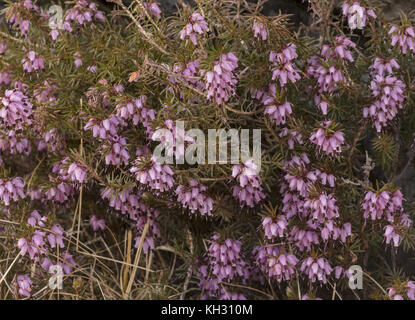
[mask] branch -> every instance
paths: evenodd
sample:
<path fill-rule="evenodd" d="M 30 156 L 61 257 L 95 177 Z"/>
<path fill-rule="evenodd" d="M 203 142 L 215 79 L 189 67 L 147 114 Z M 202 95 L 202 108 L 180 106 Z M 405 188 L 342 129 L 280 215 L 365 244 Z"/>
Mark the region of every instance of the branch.
<path fill-rule="evenodd" d="M 174 55 L 168 52 L 154 41 L 153 39 L 153 35 L 149 33 L 142 27 L 140 23 L 134 16 L 130 11 L 122 2 L 122 0 L 105 0 L 108 2 L 116 4 L 120 6 L 133 21 L 144 38 L 148 43 L 159 50 L 159 51 L 168 56 L 172 56 Z"/>

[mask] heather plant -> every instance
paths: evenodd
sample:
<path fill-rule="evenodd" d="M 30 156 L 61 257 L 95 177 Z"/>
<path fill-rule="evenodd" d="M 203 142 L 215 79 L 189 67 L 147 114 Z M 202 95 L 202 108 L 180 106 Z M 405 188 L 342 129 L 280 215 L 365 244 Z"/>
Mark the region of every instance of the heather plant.
<path fill-rule="evenodd" d="M 409 299 L 415 299 L 414 268 L 410 258 L 415 248 L 414 197 L 402 180 L 413 170 L 415 150 L 414 69 L 415 34 L 412 21 L 403 14 L 400 21 L 387 21 L 371 1 L 342 1 L 337 9 L 331 0 L 304 0 L 313 23 L 296 29 L 287 15 L 264 16 L 261 12 L 264 1 L 251 3 L 241 0 L 196 0 L 193 7 L 181 1 L 175 14 L 163 13 L 156 1 L 108 0 L 105 4 L 86 0 L 61 2 L 23 0 L 8 2 L 2 13 L 5 19 L 0 32 L 0 299 Z M 249 149 L 260 148 L 260 164 L 253 157 L 206 163 L 179 161 L 186 153 L 199 151 L 192 129 L 207 133 L 209 129 L 261 130 L 261 143 Z M 154 150 L 163 142 L 166 157 L 175 156 L 175 163 L 162 163 Z M 212 151 L 207 139 L 200 144 L 204 155 Z M 364 287 L 350 286 L 361 275 Z M 62 15 L 49 10 L 53 4 L 62 9 Z M 53 274 L 61 282 L 50 285 Z M 225 140 L 230 143 L 234 136 L 228 134 Z"/>

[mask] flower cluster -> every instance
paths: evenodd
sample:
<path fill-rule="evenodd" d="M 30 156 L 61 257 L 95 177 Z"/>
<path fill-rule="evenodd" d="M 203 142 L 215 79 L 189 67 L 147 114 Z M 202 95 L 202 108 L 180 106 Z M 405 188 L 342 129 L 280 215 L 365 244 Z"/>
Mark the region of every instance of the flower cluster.
<path fill-rule="evenodd" d="M 27 36 L 30 26 L 31 22 L 27 19 L 27 15 L 32 11 L 39 12 L 39 7 L 32 2 L 32 0 L 21 0 L 16 2 L 6 10 L 6 17 L 8 22 L 18 28 L 23 36 Z"/>
<path fill-rule="evenodd" d="M 98 218 L 94 215 L 92 215 L 90 219 L 90 224 L 92 228 L 95 232 L 99 230 L 103 231 L 106 228 L 105 221 L 104 219 L 100 219 Z"/>
<path fill-rule="evenodd" d="M 413 281 L 406 281 L 408 282 L 389 288 L 388 289 L 388 295 L 390 299 L 395 300 L 403 300 L 407 297 L 410 300 L 415 300 L 415 282 Z"/>
<path fill-rule="evenodd" d="M 392 26 L 390 30 L 389 31 L 389 35 L 391 35 L 391 45 L 394 46 L 399 45 L 402 53 L 405 54 L 408 52 L 408 48 L 413 54 L 415 51 L 415 32 L 412 26 L 404 26 L 400 28 L 396 26 Z"/>
<path fill-rule="evenodd" d="M 25 194 L 23 190 L 24 184 L 22 178 L 18 177 L 10 179 L 0 179 L 0 198 L 6 206 L 9 206 L 11 201 L 17 202 L 20 198 L 24 198 Z"/>
<path fill-rule="evenodd" d="M 304 203 L 304 209 L 309 209 L 311 217 L 321 223 L 323 223 L 328 220 L 332 220 L 339 216 L 338 209 L 336 204 L 336 200 L 332 194 L 327 194 L 323 192 L 316 198 L 308 198 Z"/>
<path fill-rule="evenodd" d="M 310 137 L 310 141 L 318 146 L 320 151 L 322 151 L 328 155 L 332 155 L 336 154 L 341 153 L 341 147 L 345 140 L 344 135 L 341 131 L 334 131 L 332 127 L 332 121 L 326 121 L 321 124 L 321 127 L 314 132 Z"/>
<path fill-rule="evenodd" d="M 401 236 L 412 225 L 412 221 L 407 214 L 403 213 L 403 204 L 404 198 L 399 189 L 392 193 L 384 188 L 376 192 L 370 190 L 366 193 L 365 198 L 362 204 L 362 208 L 364 211 L 364 218 L 368 220 L 369 216 L 372 221 L 380 220 L 388 224 L 383 228 L 385 229 L 384 236 L 387 245 L 393 242 L 394 246 L 398 248 Z"/>
<path fill-rule="evenodd" d="M 214 63 L 213 69 L 209 71 L 202 70 L 202 74 L 205 78 L 207 94 L 207 98 L 210 100 L 213 98 L 219 105 L 227 102 L 232 94 L 234 94 L 237 80 L 234 74 L 234 70 L 238 67 L 238 59 L 234 53 L 230 52 L 229 53 L 223 54 Z"/>
<path fill-rule="evenodd" d="M 189 19 L 189 21 L 185 26 L 180 33 L 180 39 L 183 40 L 186 38 L 190 39 L 194 45 L 197 45 L 197 36 L 209 31 L 208 25 L 207 24 L 202 15 L 201 16 L 198 12 L 194 12 Z"/>
<path fill-rule="evenodd" d="M 75 22 L 79 25 L 83 26 L 86 22 L 91 23 L 94 19 L 100 21 L 104 21 L 105 17 L 102 11 L 98 10 L 96 3 L 85 0 L 77 0 L 75 6 L 70 9 L 66 12 L 65 21 L 69 23 Z M 62 26 L 68 31 L 72 31 L 71 25 Z"/>
<path fill-rule="evenodd" d="M 4 154 L 11 154 L 9 155 L 19 154 L 28 155 L 31 151 L 31 147 L 29 141 L 25 138 L 21 138 L 19 134 L 18 136 L 15 131 L 11 130 L 4 134 L 6 135 L 0 136 L 0 151 Z M 1 156 L 0 155 L 0 165 L 2 162 Z"/>
<path fill-rule="evenodd" d="M 135 192 L 130 189 L 120 190 L 116 190 L 109 188 L 105 188 L 101 194 L 101 197 L 108 200 L 109 206 L 118 212 L 120 212 L 122 217 L 126 219 L 133 224 L 138 234 L 135 238 L 135 247 L 138 247 L 145 227 L 148 222 L 149 226 L 148 232 L 145 238 L 144 238 L 142 247 L 145 252 L 155 247 L 155 240 L 160 234 L 159 225 L 158 227 L 157 219 L 160 214 L 158 210 L 148 206 L 141 201 L 141 192 Z"/>
<path fill-rule="evenodd" d="M 58 133 L 56 128 L 53 128 L 48 131 L 43 133 L 41 138 L 37 143 L 37 150 L 40 151 L 47 151 L 48 153 L 52 153 L 63 149 L 63 141 L 64 139 Z"/>
<path fill-rule="evenodd" d="M 84 128 L 85 131 L 90 130 L 92 131 L 93 137 L 99 138 L 105 140 L 110 140 L 114 139 L 118 136 L 117 131 L 117 127 L 122 123 L 118 116 L 113 115 L 108 118 L 101 120 L 90 118 Z"/>
<path fill-rule="evenodd" d="M 30 259 L 37 262 L 39 261 L 41 256 L 47 255 L 48 251 L 56 247 L 63 248 L 64 246 L 63 239 L 64 231 L 61 226 L 55 224 L 48 230 L 49 234 L 45 231 L 35 230 L 31 237 L 29 241 L 24 237 L 20 238 L 17 242 L 17 246 L 20 250 L 20 255 L 22 256 L 29 255 Z M 27 223 L 33 227 L 39 226 L 40 227 L 44 227 L 47 220 L 47 218 L 40 215 L 37 211 L 33 211 L 31 215 L 27 221 Z"/>
<path fill-rule="evenodd" d="M 197 212 L 203 216 L 206 215 L 208 216 L 212 214 L 213 206 L 213 200 L 208 196 L 204 193 L 207 191 L 207 187 L 201 184 L 195 180 L 190 180 L 188 184 L 190 186 L 179 185 L 175 190 L 177 197 L 177 201 L 181 203 L 183 207 L 189 209 L 193 213 Z"/>
<path fill-rule="evenodd" d="M 290 102 L 286 101 L 282 103 L 278 102 L 276 95 L 276 85 L 272 83 L 269 87 L 269 93 L 264 93 L 262 97 L 262 103 L 266 106 L 265 113 L 269 115 L 270 119 L 277 125 L 286 124 L 286 117 L 292 113 L 292 105 Z"/>
<path fill-rule="evenodd" d="M 317 91 L 314 96 L 314 100 L 321 110 L 324 115 L 326 115 L 329 104 L 328 97 L 335 95 L 335 91 L 341 83 L 348 84 L 348 80 L 344 77 L 340 66 L 344 65 L 349 62 L 353 62 L 354 60 L 352 53 L 349 49 L 356 47 L 355 43 L 343 36 L 337 36 L 331 44 L 326 44 L 322 46 L 320 56 L 315 55 L 310 57 L 307 62 L 308 65 L 306 69 L 307 74 L 311 77 L 317 79 Z M 311 93 L 313 86 L 310 86 L 307 91 Z"/>
<path fill-rule="evenodd" d="M 149 160 L 144 157 L 139 157 L 133 162 L 133 166 L 130 170 L 131 173 L 135 174 L 137 181 L 144 185 L 148 185 L 152 189 L 157 191 L 162 192 L 169 190 L 173 187 L 174 181 L 174 173 L 170 166 L 166 164 L 160 164 L 153 155 Z"/>
<path fill-rule="evenodd" d="M 404 198 L 400 190 L 397 190 L 393 193 L 387 190 L 383 190 L 378 192 L 368 191 L 365 196 L 362 206 L 364 213 L 364 218 L 367 219 L 370 217 L 372 221 L 377 220 L 384 218 L 388 221 L 393 222 L 395 213 L 399 213 L 403 210 L 402 206 Z"/>
<path fill-rule="evenodd" d="M 232 167 L 232 177 L 239 179 L 239 184 L 232 187 L 233 196 L 238 199 L 241 205 L 242 206 L 246 205 L 250 207 L 253 207 L 263 199 L 265 198 L 261 184 L 260 178 L 257 173 L 257 166 L 252 159 L 248 159 L 241 165 L 236 165 Z"/>
<path fill-rule="evenodd" d="M 326 258 L 317 258 L 309 257 L 304 260 L 303 261 L 301 265 L 300 270 L 305 273 L 312 282 L 314 282 L 317 280 L 322 282 L 325 283 L 327 282 L 327 277 L 333 270 Z"/>
<path fill-rule="evenodd" d="M 368 16 L 369 16 L 375 19 L 376 15 L 373 10 L 364 8 L 366 7 L 361 6 L 360 2 L 355 0 L 348 0 L 343 3 L 342 7 L 342 11 L 343 15 L 347 17 L 348 21 L 349 28 L 352 30 L 357 29 L 363 29 L 366 25 L 366 21 Z"/>
<path fill-rule="evenodd" d="M 301 79 L 299 72 L 295 67 L 293 60 L 297 58 L 298 56 L 296 52 L 296 45 L 292 44 L 289 44 L 282 49 L 277 53 L 270 51 L 269 60 L 272 64 L 272 80 L 279 80 L 281 87 L 285 87 L 289 79 L 294 84 L 296 81 Z"/>
<path fill-rule="evenodd" d="M 287 227 L 287 221 L 286 216 L 281 214 L 274 218 L 275 217 L 267 217 L 263 218 L 262 222 L 262 226 L 264 230 L 265 234 L 265 238 L 272 239 L 276 237 L 282 237 L 284 236 L 284 232 Z"/>
<path fill-rule="evenodd" d="M 1 101 L 2 107 L 0 110 L 0 116 L 1 124 L 4 126 L 13 128 L 15 130 L 21 129 L 26 124 L 31 124 L 32 120 L 31 119 L 33 109 L 33 105 L 31 104 L 27 96 L 24 95 L 21 91 L 17 89 L 11 90 L 6 90 L 3 97 Z"/>
<path fill-rule="evenodd" d="M 163 126 L 158 128 L 151 136 L 151 140 L 156 141 L 160 141 L 165 150 L 165 156 L 169 158 L 175 156 L 176 161 L 180 161 L 184 160 L 185 154 L 185 148 L 186 144 L 195 142 L 191 136 L 187 135 L 183 127 L 180 123 L 176 126 L 173 120 L 167 119 L 169 120 L 164 121 Z"/>
<path fill-rule="evenodd" d="M 26 57 L 22 60 L 23 68 L 26 72 L 30 73 L 34 71 L 42 70 L 45 68 L 44 64 L 44 60 L 42 57 L 38 56 L 36 52 L 34 51 L 29 51 Z"/>
<path fill-rule="evenodd" d="M 83 183 L 87 181 L 87 170 L 85 167 L 85 166 L 78 162 L 75 162 L 71 163 L 68 169 L 68 174 L 71 180 L 75 182 Z"/>
<path fill-rule="evenodd" d="M 264 23 L 263 23 L 259 21 L 255 21 L 253 25 L 253 27 L 254 37 L 258 39 L 261 38 L 262 38 L 263 41 L 267 40 L 268 33 Z"/>
<path fill-rule="evenodd" d="M 44 258 L 41 263 L 41 267 L 47 272 L 51 272 L 51 267 L 55 266 L 59 266 L 62 270 L 63 274 L 70 274 L 73 270 L 73 269 L 76 265 L 76 263 L 71 254 L 67 252 L 63 252 L 60 256 L 59 261 L 55 261 L 54 259 Z"/>
<path fill-rule="evenodd" d="M 322 241 L 326 243 L 330 240 L 339 240 L 344 243 L 351 234 L 351 224 L 347 222 L 345 224 L 340 218 L 339 210 L 336 199 L 333 194 L 326 191 L 318 191 L 324 188 L 334 188 L 336 179 L 334 175 L 330 174 L 319 169 L 308 168 L 310 161 L 306 154 L 302 154 L 300 157 L 294 156 L 288 161 L 284 167 L 286 172 L 285 179 L 286 183 L 283 183 L 281 187 L 282 201 L 283 205 L 281 209 L 284 214 L 287 221 L 287 227 L 284 231 L 287 239 L 293 242 L 295 246 L 301 251 L 310 251 L 312 247 Z M 297 218 L 302 222 L 299 225 Z"/>
<path fill-rule="evenodd" d="M 127 143 L 125 138 L 118 135 L 117 127 L 121 125 L 124 125 L 125 123 L 121 117 L 117 115 L 111 115 L 108 119 L 99 120 L 94 118 L 90 118 L 84 128 L 85 131 L 91 130 L 94 137 L 99 138 L 102 142 L 101 149 L 105 155 L 105 164 L 119 165 L 123 163 L 127 165 L 130 156 L 128 152 Z"/>
<path fill-rule="evenodd" d="M 155 111 L 152 109 L 148 109 L 145 105 L 147 98 L 145 95 L 143 95 L 133 101 L 125 103 L 119 104 L 116 107 L 116 115 L 122 119 L 127 120 L 131 120 L 134 125 L 141 123 L 144 127 L 148 128 L 151 126 L 151 122 L 155 117 Z"/>
<path fill-rule="evenodd" d="M 16 284 L 18 289 L 19 294 L 25 297 L 30 297 L 32 289 L 31 287 L 33 283 L 29 275 L 25 274 L 26 275 L 21 275 L 17 276 L 16 280 Z"/>
<path fill-rule="evenodd" d="M 152 3 L 146 2 L 142 2 L 143 7 L 153 15 L 159 19 L 161 18 L 161 11 L 157 2 L 150 2 Z"/>
<path fill-rule="evenodd" d="M 222 299 L 230 300 L 237 299 L 244 299 L 245 297 L 228 291 L 219 285 L 219 282 L 224 281 L 230 282 L 238 277 L 246 281 L 249 277 L 249 273 L 247 264 L 243 259 L 241 255 L 241 243 L 242 242 L 228 238 L 223 240 L 219 234 L 214 234 L 211 238 L 207 254 L 207 265 L 203 265 L 199 268 L 201 279 L 200 285 L 203 289 L 204 295 L 203 297 L 206 298 L 218 296 Z"/>
<path fill-rule="evenodd" d="M 237 240 L 227 239 L 222 242 L 218 242 L 220 239 L 220 235 L 216 234 L 211 237 L 211 244 L 208 250 L 209 263 L 212 269 L 212 274 L 220 280 L 218 281 L 227 280 L 232 281 L 234 277 L 238 276 L 244 276 L 245 268 L 245 263 L 240 255 L 241 251 L 241 242 Z"/>
<path fill-rule="evenodd" d="M 205 84 L 198 75 L 200 71 L 200 60 L 193 60 L 186 63 L 178 63 L 173 66 L 173 72 L 177 75 L 169 77 L 169 81 L 176 85 L 177 80 L 183 81 L 192 87 L 200 91 L 205 88 Z"/>
<path fill-rule="evenodd" d="M 374 78 L 371 82 L 371 88 L 373 97 L 376 98 L 375 102 L 369 107 L 365 107 L 363 110 L 363 116 L 366 118 L 370 117 L 377 131 L 380 132 L 387 123 L 395 118 L 399 110 L 403 108 L 403 103 L 405 99 L 404 91 L 407 86 L 395 76 L 388 75 L 384 75 L 384 73 L 392 73 L 393 68 L 399 69 L 399 66 L 395 60 L 383 61 L 378 57 L 371 68 Z"/>

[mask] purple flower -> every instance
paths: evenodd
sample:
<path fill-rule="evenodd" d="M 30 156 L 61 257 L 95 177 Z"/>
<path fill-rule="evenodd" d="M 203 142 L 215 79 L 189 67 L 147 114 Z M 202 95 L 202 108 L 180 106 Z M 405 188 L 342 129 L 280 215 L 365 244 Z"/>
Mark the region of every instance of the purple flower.
<path fill-rule="evenodd" d="M 396 60 L 392 58 L 390 59 L 383 58 L 379 57 L 376 57 L 373 64 L 370 68 L 371 69 L 371 73 L 373 76 L 380 75 L 380 76 L 391 75 L 394 73 L 394 69 L 398 70 L 401 68 L 400 67 Z"/>
<path fill-rule="evenodd" d="M 155 111 L 152 109 L 146 107 L 147 96 L 141 95 L 140 97 L 132 101 L 125 103 L 121 103 L 116 106 L 116 112 L 117 116 L 125 120 L 132 120 L 133 124 L 136 125 L 140 123 L 146 128 L 151 128 L 151 123 L 155 118 Z"/>
<path fill-rule="evenodd" d="M 10 84 L 11 80 L 11 75 L 9 73 L 5 72 L 0 72 L 0 84 L 5 84 L 6 86 Z"/>
<path fill-rule="evenodd" d="M 62 227 L 56 224 L 54 225 L 53 225 L 51 229 L 51 233 L 48 236 L 48 241 L 50 245 L 51 248 L 55 248 L 56 246 L 60 246 L 58 247 L 63 248 L 64 247 L 63 238 L 64 231 Z"/>
<path fill-rule="evenodd" d="M 301 251 L 310 251 L 312 244 L 318 244 L 320 241 L 317 231 L 317 227 L 315 223 L 310 220 L 306 221 L 306 225 L 301 227 L 295 226 L 290 230 L 289 237 L 287 238 L 289 241 L 294 242 L 295 246 Z"/>
<path fill-rule="evenodd" d="M 74 63 L 77 69 L 78 68 L 83 65 L 83 63 L 81 54 L 79 52 L 75 52 L 74 55 L 74 59 L 75 57 Z"/>
<path fill-rule="evenodd" d="M 43 57 L 38 56 L 36 52 L 34 51 L 29 51 L 27 55 L 22 61 L 23 66 L 23 70 L 30 73 L 34 71 L 42 70 L 46 67 L 44 65 L 44 61 Z"/>
<path fill-rule="evenodd" d="M 87 67 L 87 70 L 93 73 L 97 73 L 97 66 L 95 65 L 91 65 Z"/>
<path fill-rule="evenodd" d="M 278 237 L 283 237 L 288 224 L 287 221 L 286 217 L 283 215 L 279 215 L 276 217 L 267 217 L 263 218 L 262 222 L 262 226 L 264 229 L 265 235 L 268 239 L 272 239 Z"/>
<path fill-rule="evenodd" d="M 35 261 L 39 261 L 39 256 L 40 254 L 44 254 L 48 251 L 46 251 L 44 238 L 46 234 L 47 233 L 37 230 L 33 233 L 31 240 L 29 241 L 25 238 L 20 238 L 17 242 L 17 247 L 21 250 L 20 253 L 23 257 L 26 253 L 28 253 L 30 258 Z"/>
<path fill-rule="evenodd" d="M 308 277 L 313 283 L 317 280 L 322 281 L 320 282 L 326 283 L 327 281 L 327 277 L 333 270 L 326 258 L 317 258 L 309 257 L 305 259 L 304 259 L 301 265 L 300 270 L 301 271 L 308 276 Z"/>
<path fill-rule="evenodd" d="M 328 155 L 332 155 L 336 154 L 341 153 L 341 146 L 344 142 L 344 134 L 340 131 L 334 131 L 334 129 L 331 125 L 333 121 L 326 121 L 321 124 L 321 128 L 317 129 L 310 137 L 310 141 L 318 146 L 320 151 L 322 150 L 324 152 Z"/>
<path fill-rule="evenodd" d="M 269 61 L 272 63 L 272 80 L 279 80 L 281 87 L 285 87 L 288 81 L 294 83 L 301 78 L 298 71 L 295 67 L 293 60 L 297 58 L 296 47 L 294 44 L 289 44 L 277 53 L 270 51 Z"/>
<path fill-rule="evenodd" d="M 121 137 L 116 137 L 103 143 L 102 150 L 105 155 L 105 163 L 108 165 L 112 164 L 113 165 L 119 165 L 123 163 L 126 165 L 129 163 L 130 154 L 128 152 L 128 148 L 126 147 L 127 143 L 125 138 Z"/>
<path fill-rule="evenodd" d="M 58 203 L 64 203 L 69 200 L 69 198 L 73 195 L 74 191 L 74 187 L 69 184 L 64 182 L 61 182 L 57 179 L 52 179 L 51 177 L 51 182 L 55 183 L 45 192 L 46 199 Z"/>
<path fill-rule="evenodd" d="M 322 45 L 321 56 L 327 61 L 331 60 L 329 59 L 334 59 L 342 61 L 344 59 L 352 63 L 354 60 L 350 51 L 349 48 L 355 48 L 356 44 L 349 39 L 341 36 L 337 36 L 334 40 L 332 44 L 328 45 Z"/>
<path fill-rule="evenodd" d="M 304 203 L 304 209 L 309 209 L 313 218 L 314 219 L 322 223 L 328 220 L 331 220 L 335 218 L 339 217 L 338 208 L 336 204 L 336 200 L 332 194 L 326 194 L 326 192 L 322 192 L 318 197 L 314 198 L 308 198 Z"/>
<path fill-rule="evenodd" d="M 11 201 L 15 202 L 19 200 L 19 198 L 24 198 L 25 196 L 23 189 L 24 185 L 22 178 L 18 177 L 10 179 L 0 179 L 0 198 L 4 203 L 7 206 L 9 206 Z"/>
<path fill-rule="evenodd" d="M 397 213 L 402 213 L 403 210 L 402 205 L 404 199 L 402 194 L 399 189 L 392 194 L 392 193 L 386 190 L 377 192 L 368 191 L 365 196 L 362 206 L 364 213 L 364 218 L 367 219 L 370 215 L 371 220 L 375 220 L 385 218 L 387 221 L 392 222 L 394 221 L 394 215 Z"/>
<path fill-rule="evenodd" d="M 267 264 L 268 274 L 270 278 L 274 278 L 280 282 L 283 280 L 289 281 L 295 273 L 295 268 L 299 260 L 295 255 L 291 254 L 285 254 L 280 247 L 276 246 L 272 246 L 271 251 L 267 256 Z"/>
<path fill-rule="evenodd" d="M 183 40 L 188 37 L 193 43 L 195 45 L 197 45 L 197 36 L 209 31 L 207 24 L 204 19 L 198 12 L 194 12 L 189 19 L 189 21 L 185 26 L 180 32 L 180 39 Z"/>
<path fill-rule="evenodd" d="M 28 224 L 34 227 L 36 226 L 45 227 L 45 222 L 47 221 L 47 217 L 41 216 L 37 210 L 34 210 L 31 214 L 27 221 Z"/>
<path fill-rule="evenodd" d="M 26 124 L 29 125 L 32 123 L 31 119 L 33 106 L 25 95 L 21 91 L 17 89 L 11 90 L 6 90 L 3 97 L 1 101 L 2 107 L 0 110 L 0 123 L 5 126 L 11 127 L 15 130 L 22 129 Z"/>
<path fill-rule="evenodd" d="M 71 180 L 75 182 L 83 183 L 87 181 L 87 174 L 88 172 L 86 168 L 82 164 L 77 162 L 73 162 L 69 167 L 68 170 L 68 174 Z"/>
<path fill-rule="evenodd" d="M 405 99 L 404 92 L 406 86 L 402 81 L 395 77 L 389 75 L 383 76 L 384 67 L 375 60 L 375 64 L 371 67 L 374 70 L 382 71 L 382 73 L 376 74 L 374 78 L 371 82 L 372 95 L 377 99 L 370 107 L 363 108 L 363 114 L 364 118 L 371 118 L 376 129 L 379 133 L 383 127 L 387 125 L 387 122 L 392 120 L 396 117 L 398 110 L 403 108 L 403 103 Z M 397 64 L 393 64 L 396 69 Z M 389 67 L 392 68 L 392 63 Z"/>
<path fill-rule="evenodd" d="M 58 135 L 56 128 L 53 128 L 48 131 L 42 134 L 41 140 L 38 141 L 38 143 L 37 150 L 40 151 L 55 152 L 62 149 L 63 148 L 63 144 L 64 138 L 60 135 Z"/>
<path fill-rule="evenodd" d="M 254 159 L 249 159 L 242 165 L 236 165 L 232 167 L 232 177 L 239 179 L 239 185 L 232 186 L 233 196 L 240 201 L 241 206 L 248 205 L 246 206 L 253 207 L 263 199 L 265 198 L 261 184 L 259 176 L 257 174 L 257 167 L 253 160 Z"/>
<path fill-rule="evenodd" d="M 371 16 L 372 18 L 376 18 L 376 15 L 373 10 L 362 7 L 359 1 L 354 0 L 350 1 L 351 0 L 346 0 L 342 6 L 342 11 L 343 15 L 347 17 L 348 21 L 349 28 L 352 30 L 357 29 L 363 29 L 366 25 L 367 16 Z"/>
<path fill-rule="evenodd" d="M 70 253 L 66 252 L 63 252 L 61 255 L 61 261 L 59 261 L 58 265 L 61 266 L 64 273 L 65 274 L 70 274 L 75 266 L 76 266 L 76 262 L 74 261 L 73 257 Z"/>
<path fill-rule="evenodd" d="M 197 212 L 203 216 L 206 215 L 212 215 L 213 205 L 213 200 L 208 196 L 204 193 L 207 191 L 207 187 L 199 183 L 195 180 L 189 180 L 189 186 L 179 185 L 176 189 L 177 201 L 181 202 L 184 208 L 187 208 L 193 213 Z"/>
<path fill-rule="evenodd" d="M 162 192 L 169 190 L 173 187 L 174 181 L 174 173 L 169 165 L 159 163 L 153 155 L 150 160 L 149 160 L 144 157 L 139 157 L 134 161 L 133 166 L 130 170 L 130 172 L 136 174 L 136 180 L 144 185 L 148 185 L 151 189 L 156 190 Z"/>
<path fill-rule="evenodd" d="M 267 34 L 268 36 L 267 30 L 265 26 L 262 22 L 256 21 L 255 21 L 253 25 L 254 37 L 258 39 L 261 37 L 264 42 L 267 38 Z"/>
<path fill-rule="evenodd" d="M 386 242 L 386 244 L 390 244 L 392 240 L 395 247 L 399 246 L 400 235 L 402 231 L 406 230 L 412 225 L 412 221 L 407 214 L 403 213 L 399 214 L 401 215 L 396 215 L 394 218 L 394 222 L 392 225 L 388 225 L 385 227 L 385 231 L 384 235 Z"/>
<path fill-rule="evenodd" d="M 162 127 L 158 127 L 156 131 L 151 135 L 151 140 L 156 141 L 160 141 L 163 145 L 166 151 L 165 152 L 166 156 L 170 157 L 174 155 L 176 159 L 184 159 L 185 153 L 185 149 L 186 143 L 192 143 L 195 141 L 191 136 L 187 135 L 185 130 L 179 126 L 176 126 L 173 120 L 168 119 L 164 122 Z M 165 130 L 159 130 L 163 128 Z"/>
<path fill-rule="evenodd" d="M 29 141 L 25 138 L 21 138 L 17 136 L 15 131 L 11 130 L 7 132 L 7 134 L 2 137 L 0 137 L 0 150 L 4 154 L 8 154 L 12 155 L 15 154 L 23 154 L 28 155 L 31 151 L 31 147 Z M 1 162 L 1 157 L 0 159 L 0 164 Z"/>
<path fill-rule="evenodd" d="M 146 10 L 147 10 L 153 15 L 159 19 L 160 19 L 161 15 L 161 11 L 157 3 L 158 2 L 152 2 L 150 3 L 146 2 L 142 2 L 142 4 Z"/>
<path fill-rule="evenodd" d="M 79 0 L 75 2 L 75 6 L 66 11 L 65 20 L 63 27 L 66 31 L 72 32 L 71 22 L 74 22 L 80 26 L 84 26 L 87 22 L 92 24 L 93 19 L 101 21 L 104 21 L 105 19 L 103 12 L 98 10 L 97 6 L 94 2 L 90 2 L 85 0 Z"/>
<path fill-rule="evenodd" d="M 392 287 L 388 288 L 388 295 L 390 299 L 395 300 L 404 300 L 404 297 L 408 299 L 409 300 L 415 300 L 415 282 L 413 281 L 406 281 L 406 282 L 398 284 L 396 284 Z"/>
<path fill-rule="evenodd" d="M 52 31 L 50 33 L 51 36 L 54 41 L 56 41 L 57 37 L 58 39 L 59 34 L 59 30 L 57 29 L 52 29 Z"/>
<path fill-rule="evenodd" d="M 24 256 L 27 252 L 28 253 L 32 260 L 33 259 L 38 251 L 36 248 L 32 247 L 30 243 L 24 238 L 20 238 L 17 243 L 17 247 L 21 250 L 20 253 L 20 255 Z"/>
<path fill-rule="evenodd" d="M 109 206 L 118 211 L 126 217 L 127 217 L 134 222 L 136 229 L 139 235 L 135 238 L 135 247 L 138 247 L 146 223 L 149 222 L 149 227 L 147 235 L 144 240 L 143 247 L 144 252 L 154 248 L 155 239 L 159 237 L 160 233 L 157 221 L 159 215 L 159 211 L 146 205 L 140 200 L 141 196 L 141 193 L 134 192 L 130 189 L 126 189 L 121 191 L 117 191 L 110 188 L 105 188 L 100 197 L 109 201 Z"/>
<path fill-rule="evenodd" d="M 33 283 L 29 275 L 20 275 L 16 277 L 16 282 L 18 289 L 19 294 L 25 297 L 30 297 L 32 288 L 31 287 Z"/>
<path fill-rule="evenodd" d="M 8 44 L 6 43 L 0 43 L 0 55 L 3 55 L 7 49 L 8 48 Z"/>
<path fill-rule="evenodd" d="M 391 45 L 394 46 L 399 45 L 403 54 L 407 53 L 408 49 L 414 53 L 415 51 L 415 32 L 412 26 L 401 26 L 403 27 L 392 26 L 388 34 L 392 36 Z"/>
<path fill-rule="evenodd" d="M 289 130 L 288 128 L 282 128 L 281 133 L 280 131 L 279 137 L 288 137 L 287 141 L 289 149 L 292 150 L 294 149 L 294 144 L 297 143 L 300 145 L 304 145 L 303 144 L 302 134 L 293 129 Z"/>
<path fill-rule="evenodd" d="M 92 215 L 90 219 L 90 224 L 92 228 L 95 232 L 99 230 L 100 230 L 104 231 L 106 227 L 104 218 L 103 220 L 98 218 L 94 215 Z"/>
<path fill-rule="evenodd" d="M 222 55 L 214 63 L 213 69 L 209 71 L 203 70 L 201 72 L 205 79 L 208 100 L 214 98 L 217 104 L 221 104 L 225 103 L 229 100 L 230 96 L 235 93 L 235 87 L 238 82 L 234 74 L 234 70 L 238 67 L 238 59 L 234 53 L 230 52 Z"/>
<path fill-rule="evenodd" d="M 270 90 L 271 96 L 265 95 L 263 99 L 263 102 L 266 107 L 265 114 L 268 114 L 271 120 L 277 125 L 286 124 L 286 116 L 292 114 L 292 104 L 287 101 L 281 103 L 276 100 L 276 95 L 275 93 L 276 89 L 274 84 L 270 85 Z"/>
<path fill-rule="evenodd" d="M 211 237 L 211 243 L 208 249 L 209 266 L 210 266 L 212 274 L 215 277 L 220 281 L 229 280 L 227 281 L 232 281 L 234 277 L 238 276 L 243 277 L 246 271 L 246 262 L 242 259 L 241 254 L 241 241 L 235 240 L 228 238 L 225 240 L 219 242 L 220 238 L 220 235 L 216 234 Z"/>
<path fill-rule="evenodd" d="M 173 67 L 173 72 L 177 75 L 173 76 L 170 76 L 168 79 L 171 83 L 176 84 L 179 82 L 177 80 L 185 82 L 191 87 L 196 89 L 200 91 L 205 88 L 205 84 L 198 75 L 200 71 L 199 69 L 200 65 L 200 60 L 193 60 L 186 63 L 176 63 Z"/>
<path fill-rule="evenodd" d="M 92 130 L 93 136 L 101 139 L 105 139 L 114 140 L 118 138 L 117 127 L 124 122 L 116 115 L 111 115 L 108 119 L 98 120 L 99 119 L 90 118 L 84 128 L 85 131 Z"/>

